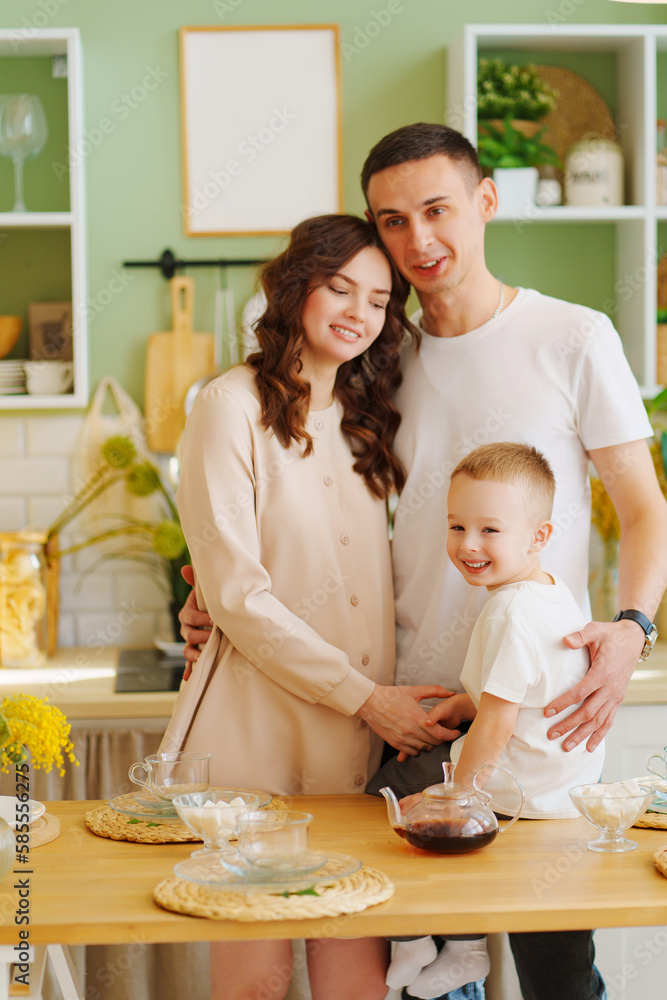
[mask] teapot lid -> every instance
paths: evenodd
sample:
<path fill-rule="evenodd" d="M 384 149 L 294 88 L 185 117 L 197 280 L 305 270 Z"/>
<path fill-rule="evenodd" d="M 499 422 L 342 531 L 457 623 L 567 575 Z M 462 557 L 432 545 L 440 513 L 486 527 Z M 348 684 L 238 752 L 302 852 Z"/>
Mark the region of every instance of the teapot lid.
<path fill-rule="evenodd" d="M 449 781 L 445 783 L 435 784 L 424 789 L 423 794 L 430 798 L 442 800 L 460 800 L 469 799 L 476 796 L 476 792 L 473 787 L 459 783 Z"/>

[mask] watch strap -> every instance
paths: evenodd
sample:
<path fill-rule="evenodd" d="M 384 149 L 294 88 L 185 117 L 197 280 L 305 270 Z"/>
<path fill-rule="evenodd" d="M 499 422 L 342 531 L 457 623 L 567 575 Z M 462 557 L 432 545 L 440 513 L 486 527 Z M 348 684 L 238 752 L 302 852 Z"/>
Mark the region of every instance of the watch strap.
<path fill-rule="evenodd" d="M 625 619 L 635 621 L 644 631 L 647 637 L 654 627 L 653 624 L 647 616 L 641 612 L 635 609 L 630 609 L 619 611 L 613 619 L 614 622 Z"/>

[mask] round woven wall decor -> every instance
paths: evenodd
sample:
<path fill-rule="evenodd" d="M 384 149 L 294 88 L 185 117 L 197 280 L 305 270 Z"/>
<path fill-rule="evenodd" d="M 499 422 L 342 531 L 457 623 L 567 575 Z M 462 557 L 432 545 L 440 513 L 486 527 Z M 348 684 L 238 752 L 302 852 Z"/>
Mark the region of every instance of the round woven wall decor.
<path fill-rule="evenodd" d="M 590 83 L 584 78 L 571 70 L 555 66 L 539 65 L 535 67 L 543 81 L 558 92 L 555 109 L 542 119 L 540 123 L 546 130 L 540 140 L 552 147 L 563 162 L 570 146 L 588 134 L 596 134 L 615 142 L 619 139 L 613 116 L 606 102 Z"/>

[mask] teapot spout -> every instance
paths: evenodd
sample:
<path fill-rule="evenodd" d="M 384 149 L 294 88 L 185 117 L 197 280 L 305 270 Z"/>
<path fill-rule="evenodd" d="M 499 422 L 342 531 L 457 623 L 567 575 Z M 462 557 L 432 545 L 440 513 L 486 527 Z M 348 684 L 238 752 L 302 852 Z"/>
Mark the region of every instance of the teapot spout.
<path fill-rule="evenodd" d="M 384 787 L 379 790 L 381 795 L 385 798 L 387 805 L 388 818 L 391 825 L 395 830 L 403 830 L 405 825 L 398 800 L 393 790 L 389 787 Z"/>

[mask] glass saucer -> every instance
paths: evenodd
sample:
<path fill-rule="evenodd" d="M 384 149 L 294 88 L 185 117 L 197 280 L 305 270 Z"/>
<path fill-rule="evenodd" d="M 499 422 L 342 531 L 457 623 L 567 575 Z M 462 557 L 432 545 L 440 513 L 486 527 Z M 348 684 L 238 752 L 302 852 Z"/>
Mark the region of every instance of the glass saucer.
<path fill-rule="evenodd" d="M 132 795 L 135 802 L 132 808 L 138 807 L 138 811 L 144 813 L 150 812 L 178 819 L 178 814 L 172 801 L 159 799 L 147 790 L 140 790 Z M 268 805 L 272 800 L 273 796 L 268 792 L 246 789 L 241 789 L 259 798 L 258 809 Z M 115 801 L 125 798 L 129 800 L 129 796 L 119 796 Z M 213 791 L 216 789 L 212 786 L 208 789 Z M 115 806 L 118 811 L 125 811 Z"/>
<path fill-rule="evenodd" d="M 160 813 L 168 813 L 172 816 L 177 816 L 176 810 L 171 801 L 158 798 L 150 792 L 146 790 L 134 793 L 133 797 L 137 806 L 142 810 Z"/>
<path fill-rule="evenodd" d="M 224 868 L 221 859 L 222 852 L 209 852 L 207 857 L 202 856 L 191 858 L 175 865 L 173 870 L 176 875 L 188 881 L 207 886 L 212 889 L 244 893 L 267 893 L 274 894 L 289 891 L 298 892 L 346 877 L 359 869 L 362 864 L 361 860 L 345 854 L 329 854 L 328 859 L 324 865 L 314 872 L 306 874 L 296 874 L 282 873 L 273 877 L 264 876 L 262 881 L 251 880 L 243 876 L 234 874 Z"/>
<path fill-rule="evenodd" d="M 166 803 L 166 809 L 159 810 L 147 804 L 140 804 L 132 794 L 125 794 L 114 798 L 109 801 L 109 807 L 115 811 L 136 820 L 158 823 L 182 823 L 171 803 Z"/>
<path fill-rule="evenodd" d="M 223 849 L 220 853 L 219 860 L 226 870 L 236 875 L 243 876 L 246 880 L 266 882 L 267 878 L 290 877 L 311 874 L 324 866 L 330 860 L 327 856 L 319 852 L 308 852 L 297 865 L 286 871 L 252 865 L 245 860 L 239 851 Z"/>

